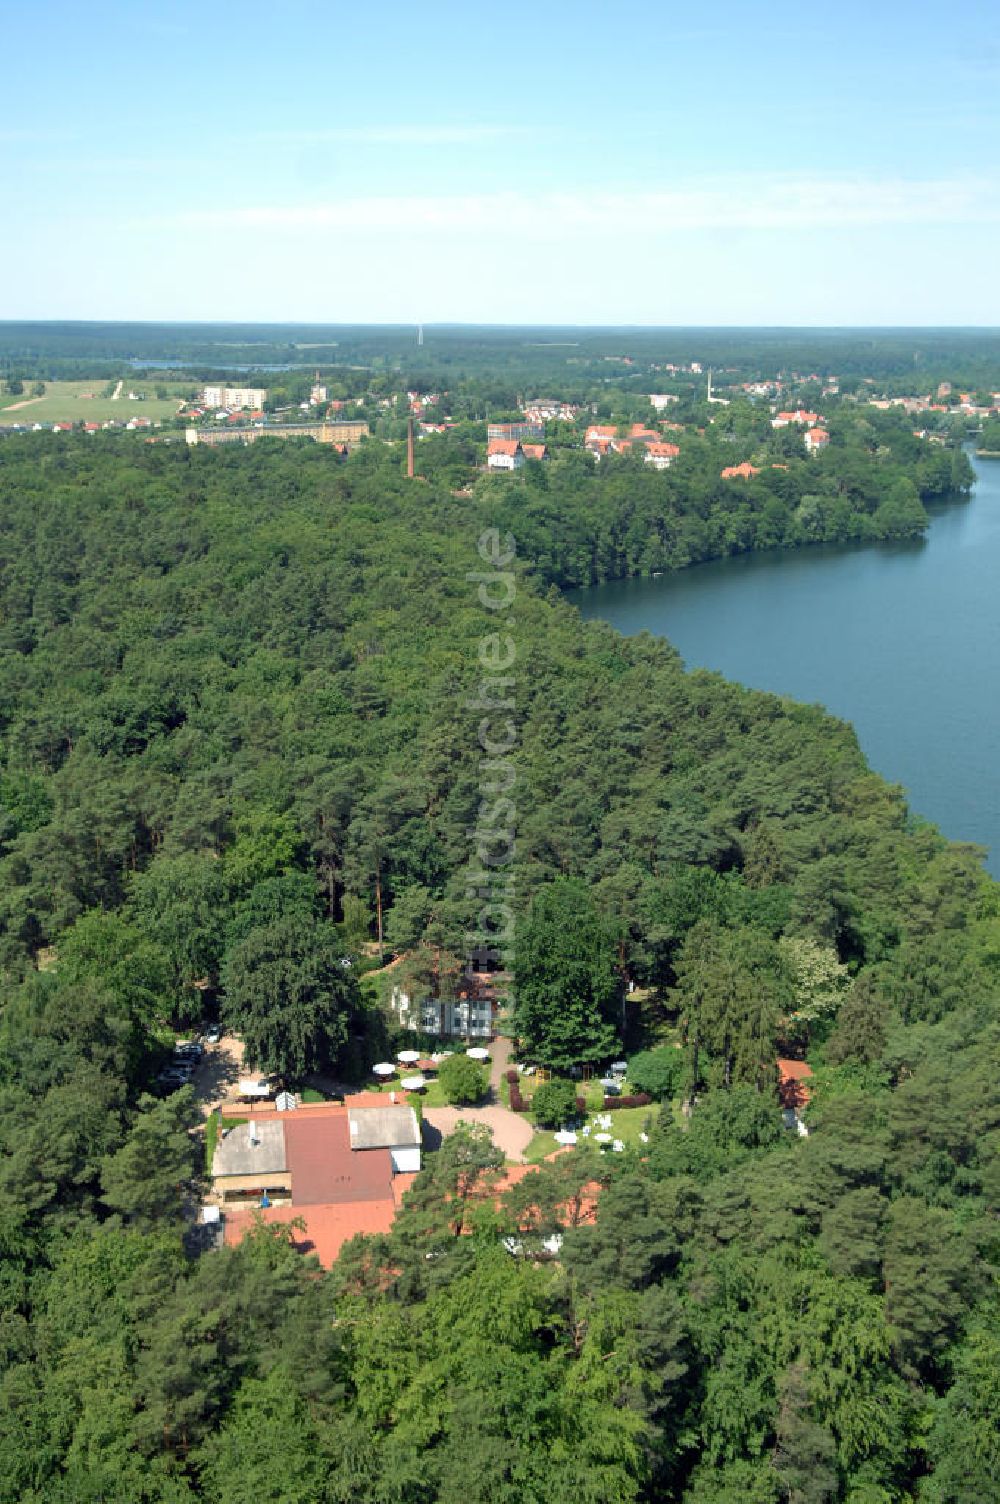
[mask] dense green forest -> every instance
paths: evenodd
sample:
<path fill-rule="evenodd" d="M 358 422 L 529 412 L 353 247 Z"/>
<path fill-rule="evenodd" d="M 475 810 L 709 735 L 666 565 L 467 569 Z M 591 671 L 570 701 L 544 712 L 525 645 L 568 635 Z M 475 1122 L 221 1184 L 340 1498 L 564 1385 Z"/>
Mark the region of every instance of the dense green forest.
<path fill-rule="evenodd" d="M 974 848 L 949 845 L 867 768 L 851 728 L 809 708 L 685 670 L 668 644 L 581 623 L 556 586 L 766 541 L 758 519 L 797 528 L 811 496 L 866 538 L 961 477 L 950 452 L 905 451 L 887 427 L 881 443 L 809 460 L 789 453 L 786 480 L 727 488 L 709 477 L 723 443 L 741 460 L 772 439 L 750 432 L 704 439 L 703 481 L 563 458 L 508 485 L 463 484 L 446 443 L 421 445 L 422 479 L 406 482 L 397 449 L 367 444 L 346 461 L 307 443 L 220 450 L 38 435 L 0 444 L 0 800 L 2 1303 L 0 1499 L 35 1504 L 283 1501 L 287 1504 L 676 1500 L 680 1504 L 975 1504 L 999 1497 L 998 1301 L 1000 896 Z M 611 1045 L 626 983 L 647 983 L 657 1006 L 624 1021 L 651 1046 L 664 1019 L 680 1026 L 689 1117 L 654 1111 L 648 1145 L 608 1161 L 570 1153 L 493 1204 L 497 1156 L 478 1134 L 456 1135 L 431 1157 L 388 1237 L 351 1245 L 328 1276 L 265 1230 L 236 1249 L 193 1257 L 184 1216 L 199 1168 L 189 1093 L 147 1094 L 170 1032 L 217 1006 L 247 1032 L 275 1026 L 260 1004 L 274 966 L 310 1023 L 297 1067 L 370 1061 L 384 1025 L 341 964 L 381 945 L 422 958 L 427 986 L 450 987 L 481 908 L 482 702 L 492 694 L 484 638 L 510 632 L 511 819 L 517 831 L 508 889 L 524 944 L 511 957 L 543 1037 L 547 959 L 558 945 Z M 816 1072 L 807 1139 L 785 1133 L 773 1088 L 777 1046 L 809 1050 Z M 499 627 L 478 593 L 486 539 L 511 533 L 518 557 L 502 566 L 517 604 Z M 593 1180 L 602 1184 L 594 1222 L 579 1213 Z M 555 1229 L 565 1233 L 559 1258 L 534 1257 Z"/>

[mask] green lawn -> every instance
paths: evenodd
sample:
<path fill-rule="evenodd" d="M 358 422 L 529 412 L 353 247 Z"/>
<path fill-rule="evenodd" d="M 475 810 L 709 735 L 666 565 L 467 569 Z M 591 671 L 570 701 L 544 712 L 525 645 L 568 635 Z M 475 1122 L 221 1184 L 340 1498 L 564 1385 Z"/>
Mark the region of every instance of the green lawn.
<path fill-rule="evenodd" d="M 610 1133 L 612 1140 L 620 1139 L 627 1145 L 637 1145 L 641 1142 L 640 1134 L 647 1129 L 647 1125 L 658 1110 L 656 1103 L 646 1107 L 610 1110 L 611 1128 L 604 1130 L 598 1128 L 595 1113 L 588 1113 L 588 1122 L 591 1128 L 591 1135 L 586 1138 L 579 1134 L 578 1141 L 579 1145 L 592 1144 L 594 1133 L 604 1131 Z M 559 1148 L 552 1131 L 538 1129 L 529 1145 L 525 1157 L 530 1163 L 537 1163 Z M 613 1152 L 607 1145 L 609 1154 Z"/>
<path fill-rule="evenodd" d="M 439 1107 L 448 1105 L 439 1081 L 435 1078 L 426 1077 L 426 1086 L 422 1092 L 410 1094 L 403 1091 L 397 1078 L 384 1083 L 375 1082 L 363 1086 L 362 1090 L 378 1092 L 388 1097 L 394 1089 L 397 1095 L 397 1102 L 403 1102 L 412 1099 L 415 1105 L 418 1101 L 424 1107 Z"/>
<path fill-rule="evenodd" d="M 157 383 L 144 380 L 130 383 L 126 378 L 120 399 L 102 396 L 108 382 L 97 379 L 90 381 L 47 381 L 45 395 L 36 399 L 30 396 L 32 382 L 24 382 L 24 392 L 20 395 L 0 394 L 0 423 L 22 423 L 27 425 L 60 421 L 78 422 L 115 420 L 123 423 L 133 416 L 144 416 L 153 421 L 169 421 L 175 417 L 183 394 L 191 389 L 191 383 Z M 165 385 L 170 395 L 165 400 L 155 397 L 155 385 Z M 145 392 L 146 400 L 128 401 L 128 391 Z"/>
<path fill-rule="evenodd" d="M 587 1105 L 587 1112 L 603 1111 L 604 1090 L 598 1077 L 587 1082 L 579 1081 L 574 1083 L 577 1096 L 583 1097 Z M 530 1102 L 543 1082 L 537 1075 L 519 1075 L 519 1083 L 522 1096 L 525 1100 Z"/>

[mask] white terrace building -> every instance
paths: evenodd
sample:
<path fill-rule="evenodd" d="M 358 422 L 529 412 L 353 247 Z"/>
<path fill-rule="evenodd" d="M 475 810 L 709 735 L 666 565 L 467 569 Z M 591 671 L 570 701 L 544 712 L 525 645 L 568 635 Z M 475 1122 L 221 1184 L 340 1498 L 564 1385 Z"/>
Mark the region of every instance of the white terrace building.
<path fill-rule="evenodd" d="M 452 1036 L 490 1038 L 493 1030 L 493 1009 L 490 999 L 477 998 L 448 1001 L 430 998 L 414 1001 L 403 987 L 396 985 L 391 992 L 391 1006 L 401 1025 L 420 1033 L 445 1037 Z"/>

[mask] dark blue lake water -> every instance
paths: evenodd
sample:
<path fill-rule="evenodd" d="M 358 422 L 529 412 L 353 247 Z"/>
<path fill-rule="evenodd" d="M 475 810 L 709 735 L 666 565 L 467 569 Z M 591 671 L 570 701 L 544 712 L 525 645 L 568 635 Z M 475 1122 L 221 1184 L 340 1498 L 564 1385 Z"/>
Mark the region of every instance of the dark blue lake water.
<path fill-rule="evenodd" d="M 820 704 L 853 723 L 870 764 L 888 780 L 905 785 L 912 809 L 934 821 L 950 839 L 975 841 L 990 848 L 989 870 L 1000 877 L 1000 461 L 971 456 L 978 478 L 971 499 L 935 506 L 927 539 L 915 544 L 775 551 L 721 560 L 657 578 L 619 582 L 569 595 L 586 618 L 601 617 L 627 635 L 645 630 L 670 638 L 688 665 L 711 668 L 748 685 Z"/>

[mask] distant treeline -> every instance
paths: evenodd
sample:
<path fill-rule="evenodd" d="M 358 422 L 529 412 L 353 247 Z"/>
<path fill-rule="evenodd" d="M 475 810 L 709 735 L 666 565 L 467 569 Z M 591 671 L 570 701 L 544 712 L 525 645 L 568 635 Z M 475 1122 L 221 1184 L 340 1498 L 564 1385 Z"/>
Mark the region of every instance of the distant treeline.
<path fill-rule="evenodd" d="M 628 376 L 630 361 L 641 374 L 659 364 L 714 366 L 721 381 L 810 374 L 895 383 L 925 391 L 943 379 L 975 388 L 995 384 L 1000 360 L 1000 332 L 989 330 L 634 329 L 553 327 L 425 326 L 423 346 L 417 344 L 417 326 L 9 322 L 0 324 L 0 372 L 48 378 L 110 374 L 132 359 L 169 360 L 214 373 L 234 364 L 257 368 L 278 365 L 330 368 L 356 365 L 426 376 L 433 384 L 453 384 L 464 378 L 482 376 L 525 384 L 559 383 L 560 378 Z"/>

